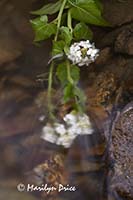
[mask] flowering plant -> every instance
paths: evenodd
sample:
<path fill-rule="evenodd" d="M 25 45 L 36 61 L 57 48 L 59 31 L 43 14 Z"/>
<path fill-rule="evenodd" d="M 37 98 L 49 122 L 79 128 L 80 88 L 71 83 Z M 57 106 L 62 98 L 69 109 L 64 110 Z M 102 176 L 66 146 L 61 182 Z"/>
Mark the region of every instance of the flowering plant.
<path fill-rule="evenodd" d="M 95 48 L 94 42 L 91 45 L 90 41 L 92 40 L 93 34 L 90 28 L 89 29 L 89 24 L 101 26 L 108 26 L 108 24 L 103 18 L 101 14 L 102 12 L 102 6 L 99 0 L 59 0 L 54 3 L 50 3 L 45 5 L 40 9 L 31 13 L 38 16 L 38 17 L 30 21 L 35 32 L 35 37 L 34 41 L 39 42 L 51 38 L 52 40 L 52 45 L 51 58 L 48 64 L 50 66 L 49 70 L 48 85 L 48 106 L 49 114 L 50 118 L 54 119 L 54 107 L 52 103 L 51 95 L 53 82 L 53 77 L 56 76 L 61 84 L 63 91 L 63 96 L 62 100 L 64 104 L 65 104 L 71 101 L 73 102 L 73 109 L 80 113 L 84 113 L 85 97 L 83 91 L 79 88 L 78 84 L 80 77 L 80 66 L 88 65 L 93 62 L 94 62 L 98 55 L 99 50 Z M 47 130 L 53 130 L 50 126 Z M 52 15 L 52 21 L 50 16 L 50 15 Z M 60 63 L 58 60 L 60 57 Z"/>
<path fill-rule="evenodd" d="M 85 114 L 81 114 L 77 113 L 74 111 L 73 111 L 70 113 L 65 115 L 62 123 L 56 123 L 56 122 L 52 124 L 48 123 L 43 129 L 41 138 L 42 138 L 50 142 L 55 143 L 58 145 L 61 145 L 65 147 L 66 148 L 70 147 L 70 146 L 75 138 L 77 137 L 75 136 L 81 135 L 92 134 L 93 132 L 89 117 Z"/>

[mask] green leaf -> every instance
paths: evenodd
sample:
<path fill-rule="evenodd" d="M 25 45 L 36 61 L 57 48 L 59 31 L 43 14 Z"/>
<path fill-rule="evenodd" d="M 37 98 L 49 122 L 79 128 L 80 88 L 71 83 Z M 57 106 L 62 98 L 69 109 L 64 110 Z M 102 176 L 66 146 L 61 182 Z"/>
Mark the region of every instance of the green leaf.
<path fill-rule="evenodd" d="M 51 23 L 47 23 L 48 20 L 46 15 L 39 17 L 33 20 L 30 20 L 30 21 L 32 25 L 32 27 L 35 32 L 35 37 L 34 41 L 36 42 L 48 39 L 49 38 L 54 34 L 56 33 L 56 29 L 57 29 L 55 24 Z"/>
<path fill-rule="evenodd" d="M 69 49 L 70 47 L 66 45 L 65 44 L 64 51 L 66 55 L 67 55 L 69 51 Z"/>
<path fill-rule="evenodd" d="M 61 82 L 63 86 L 68 83 L 67 70 L 66 63 L 65 62 L 58 65 L 56 74 L 58 78 Z M 71 75 L 72 80 L 73 78 L 74 84 L 77 84 L 79 80 L 80 76 L 80 71 L 78 67 L 74 65 L 71 65 L 70 73 Z"/>
<path fill-rule="evenodd" d="M 74 37 L 76 40 L 80 40 L 83 39 L 87 40 L 87 39 L 91 40 L 93 35 L 92 31 L 90 30 L 88 26 L 84 23 L 78 23 L 75 27 L 73 31 Z"/>
<path fill-rule="evenodd" d="M 72 38 L 72 34 L 69 29 L 70 28 L 62 26 L 60 29 L 60 38 L 65 41 L 66 44 L 69 45 L 71 44 Z"/>
<path fill-rule="evenodd" d="M 75 84 L 78 83 L 78 82 L 80 78 L 80 71 L 79 67 L 78 67 L 75 65 L 71 65 L 71 71 L 70 69 L 71 76 Z"/>
<path fill-rule="evenodd" d="M 48 14 L 51 15 L 59 11 L 62 3 L 60 0 L 55 3 L 50 3 L 46 5 L 44 5 L 41 9 L 34 11 L 31 12 L 31 14 L 40 15 L 44 15 Z"/>
<path fill-rule="evenodd" d="M 87 0 L 89 1 L 83 0 L 68 0 L 68 2 L 69 2 L 71 6 L 70 11 L 73 18 L 79 21 L 86 23 L 102 26 L 109 26 L 109 23 L 105 21 L 101 15 L 101 10 L 100 10 L 98 5 L 97 4 L 94 0 Z"/>
<path fill-rule="evenodd" d="M 63 53 L 64 48 L 65 46 L 65 42 L 61 40 L 62 41 L 53 41 L 53 45 L 52 54 L 53 56 Z"/>
<path fill-rule="evenodd" d="M 86 97 L 84 93 L 80 88 L 76 87 L 74 89 L 74 95 L 78 97 L 78 100 L 80 104 L 84 105 L 85 101 L 86 101 Z"/>
<path fill-rule="evenodd" d="M 56 74 L 58 78 L 61 82 L 63 86 L 67 83 L 67 72 L 66 63 L 64 63 L 66 62 L 59 64 L 57 68 Z"/>
<path fill-rule="evenodd" d="M 63 91 L 63 95 L 64 93 L 63 98 L 64 103 L 68 103 L 66 102 L 70 101 L 70 98 L 71 100 L 74 96 L 73 89 L 73 85 L 69 84 L 67 84 Z"/>
<path fill-rule="evenodd" d="M 35 18 L 36 19 L 30 20 L 31 25 L 32 23 L 32 28 L 35 30 L 41 26 L 48 22 L 48 18 L 47 15 L 43 15 L 43 16 Z"/>
<path fill-rule="evenodd" d="M 103 6 L 100 0 L 95 0 L 95 2 L 98 8 L 102 11 L 103 11 Z"/>

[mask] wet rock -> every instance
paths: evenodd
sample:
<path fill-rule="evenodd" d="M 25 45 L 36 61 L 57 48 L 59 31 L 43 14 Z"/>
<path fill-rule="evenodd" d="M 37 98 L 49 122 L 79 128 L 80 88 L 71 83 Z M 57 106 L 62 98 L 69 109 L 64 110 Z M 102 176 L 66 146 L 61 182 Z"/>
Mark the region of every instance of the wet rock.
<path fill-rule="evenodd" d="M 29 181 L 30 179 L 32 183 L 33 182 L 37 185 L 46 184 L 51 185 L 57 188 L 59 184 L 66 184 L 65 176 L 64 171 L 65 165 L 64 167 L 65 157 L 63 154 L 55 153 L 57 154 L 54 154 L 48 159 L 43 163 L 35 167 L 31 173 L 29 177 Z M 50 192 L 50 194 L 47 194 L 47 192 L 43 191 L 45 192 L 40 192 L 42 193 L 41 196 L 48 198 L 49 198 L 49 195 L 51 196 L 55 196 L 59 193 L 56 191 Z"/>
<path fill-rule="evenodd" d="M 13 7 L 12 6 L 7 4 L 4 8 L 2 4 L 0 8 L 2 11 L 0 15 L 1 16 L 0 25 L 1 29 L 0 36 L 0 65 L 4 63 L 9 62 L 15 59 L 19 56 L 21 55 L 22 48 L 22 44 L 20 43 L 18 35 L 16 35 L 16 33 L 10 22 L 10 20 L 7 16 L 13 11 Z M 5 12 L 5 15 L 3 15 L 3 12 Z M 3 28 L 4 26 L 4 30 Z"/>
<path fill-rule="evenodd" d="M 0 37 L 0 65 L 10 62 L 14 60 L 19 57 L 22 53 L 25 46 L 32 43 L 33 37 L 32 30 L 29 24 L 29 19 L 28 21 L 27 16 L 24 15 L 14 7 L 14 5 L 9 2 L 8 3 L 3 1 L 3 4 L 1 1 L 0 8 L 0 30 L 1 28 Z"/>
<path fill-rule="evenodd" d="M 105 1 L 107 0 L 102 0 L 104 7 L 104 15 L 106 19 L 107 20 L 109 21 L 111 25 L 115 26 L 119 26 L 123 24 L 128 23 L 132 21 L 133 21 L 133 11 L 132 13 L 133 8 L 133 4 L 132 0 L 111 0 Z"/>
<path fill-rule="evenodd" d="M 9 70 L 9 72 L 15 72 L 18 68 L 19 70 L 19 68 L 18 64 L 17 66 L 15 62 L 11 62 L 11 63 L 4 64 L 4 67 L 3 72 L 4 70 L 6 74 Z"/>
<path fill-rule="evenodd" d="M 9 36 L 10 33 L 8 32 L 11 32 L 10 28 L 9 28 L 2 30 L 0 33 L 0 65 L 4 64 L 5 63 L 10 62 L 20 56 L 22 52 L 22 44 L 20 44 L 19 39 L 15 36 L 16 37 Z"/>
<path fill-rule="evenodd" d="M 100 55 L 95 64 L 93 64 L 91 69 L 88 69 L 88 75 L 87 79 L 85 83 L 87 100 L 86 104 L 88 111 L 89 114 L 95 122 L 97 127 L 102 130 L 105 122 L 114 105 L 114 104 L 125 105 L 132 97 L 133 86 L 132 81 L 132 76 L 133 71 L 132 69 L 133 63 L 133 59 L 127 58 L 128 59 L 125 58 L 121 55 L 116 55 L 114 54 L 112 49 L 107 47 L 102 50 Z M 84 76 L 80 79 L 82 80 L 86 76 L 87 72 L 80 76 Z M 107 58 L 104 58 L 104 54 L 105 56 Z"/>
<path fill-rule="evenodd" d="M 130 29 L 124 29 L 124 30 L 120 32 L 120 33 L 117 37 L 115 43 L 115 52 L 118 53 L 125 53 L 129 55 L 133 55 L 133 31 Z"/>
<path fill-rule="evenodd" d="M 19 113 L 14 114 L 15 112 L 13 107 L 12 108 L 10 107 L 14 105 L 13 104 L 12 102 L 8 108 L 7 107 L 6 117 L 5 115 L 3 119 L 1 115 L 0 123 L 1 139 L 2 137 L 11 136 L 16 134 L 20 134 L 25 133 L 25 134 L 29 133 L 29 134 L 33 131 L 34 131 L 38 128 L 40 124 L 38 118 L 39 118 L 39 114 L 37 114 L 38 112 L 38 108 L 33 105 L 24 107 L 23 108 L 22 110 L 16 111 Z"/>
<path fill-rule="evenodd" d="M 111 48 L 110 47 L 106 47 L 100 51 L 99 56 L 96 60 L 95 63 L 97 65 L 101 65 L 101 66 L 105 64 L 111 57 L 112 55 Z"/>
<path fill-rule="evenodd" d="M 11 76 L 11 78 L 7 77 L 9 76 L 5 76 L 1 78 L 0 91 L 0 107 L 1 111 L 0 118 L 0 123 L 1 137 L 2 137 L 15 134 L 29 131 L 30 132 L 38 127 L 39 123 L 40 125 L 39 118 L 40 114 L 40 110 L 34 101 L 34 97 L 37 93 L 37 88 L 35 82 L 31 79 L 21 76 L 17 75 L 19 76 Z"/>
<path fill-rule="evenodd" d="M 100 38 L 102 39 L 98 41 L 97 44 L 99 48 L 103 48 L 109 46 L 107 47 L 111 46 L 109 47 L 114 47 L 114 42 L 115 44 L 116 39 L 120 34 L 121 38 L 120 37 L 119 42 L 122 42 L 123 42 L 123 38 L 124 39 L 124 43 L 127 39 L 127 43 L 130 38 L 132 38 L 133 23 L 129 23 L 129 24 L 121 26 L 122 27 L 115 28 L 115 29 L 110 31 L 106 34 L 104 34 L 104 37 Z M 125 33 L 123 34 L 122 35 L 121 37 L 121 32 L 122 33 Z M 122 41 L 121 40 L 122 38 Z"/>
<path fill-rule="evenodd" d="M 114 162 L 114 174 L 113 172 L 110 178 L 111 178 L 111 185 L 110 187 L 112 191 L 112 193 L 116 194 L 117 196 L 121 198 L 125 198 L 129 200 L 132 199 L 133 195 L 132 190 L 132 180 L 133 182 L 132 175 L 132 150 L 133 122 L 133 102 L 132 102 L 125 107 L 117 118 L 115 125 L 112 132 L 112 151 Z"/>
<path fill-rule="evenodd" d="M 34 34 L 30 23 L 29 20 L 29 13 L 27 10 L 27 15 L 25 15 L 17 10 L 17 8 L 14 8 L 14 10 L 10 15 L 10 20 L 12 25 L 16 31 L 16 35 L 18 35 L 20 37 L 21 41 L 20 41 L 23 45 L 25 47 L 32 44 L 34 38 Z M 21 23 L 21 27 L 20 25 Z"/>
<path fill-rule="evenodd" d="M 23 2 L 19 2 L 16 0 L 12 0 L 12 4 L 19 10 L 20 10 L 25 13 L 30 11 L 32 7 L 32 3 L 33 4 L 39 0 L 27 0 Z"/>
<path fill-rule="evenodd" d="M 22 75 L 15 75 L 17 76 L 12 76 L 9 80 L 12 84 L 23 87 L 24 88 L 32 88 L 32 89 L 36 87 L 37 85 L 37 83 L 35 79 L 31 79 L 30 77 L 20 76 Z"/>

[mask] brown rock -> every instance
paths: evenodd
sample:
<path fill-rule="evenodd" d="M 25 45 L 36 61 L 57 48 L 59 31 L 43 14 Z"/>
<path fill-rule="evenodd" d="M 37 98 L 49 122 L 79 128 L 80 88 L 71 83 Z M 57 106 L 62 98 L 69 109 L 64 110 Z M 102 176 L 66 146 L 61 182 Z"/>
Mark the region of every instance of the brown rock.
<path fill-rule="evenodd" d="M 112 30 L 106 34 L 104 34 L 104 38 L 103 36 L 100 40 L 99 39 L 97 43 L 100 48 L 103 48 L 109 46 L 113 47 L 117 37 L 122 34 L 124 31 L 124 37 L 123 34 L 122 35 L 124 39 L 125 37 L 125 41 L 126 39 L 128 40 L 129 38 L 133 38 L 132 37 L 133 23 L 129 23 L 131 24 L 124 25 L 120 27 L 113 30 Z M 127 37 L 128 35 L 128 38 Z"/>
<path fill-rule="evenodd" d="M 133 1 L 131 0 L 103 0 L 104 10 L 104 17 L 105 17 L 107 21 L 109 21 L 111 25 L 115 26 L 119 26 L 126 23 L 133 21 Z"/>
<path fill-rule="evenodd" d="M 35 79 L 33 80 L 29 77 L 22 76 L 20 75 L 15 75 L 17 76 L 13 76 L 10 78 L 10 82 L 12 82 L 12 84 L 15 84 L 22 87 L 27 88 L 35 88 L 37 85 L 37 83 Z"/>
<path fill-rule="evenodd" d="M 125 107 L 117 118 L 115 125 L 112 132 L 112 148 L 113 158 L 115 162 L 114 167 L 114 172 L 111 176 L 111 190 L 115 193 L 121 198 L 125 198 L 129 200 L 133 198 L 132 187 L 132 149 L 133 121 L 133 102 L 131 103 L 130 103 Z"/>
<path fill-rule="evenodd" d="M 10 117 L 5 117 L 3 120 L 1 117 L 0 122 L 1 139 L 3 137 L 19 134 L 23 133 L 27 134 L 27 132 L 30 133 L 38 128 L 39 124 L 40 124 L 38 119 L 39 117 L 39 112 L 37 115 L 38 109 L 33 105 L 32 105 L 28 107 L 24 107 L 21 111 L 20 110 L 17 114 L 12 113 Z M 10 112 L 13 112 L 13 110 L 12 111 L 10 106 Z M 13 109 L 13 107 L 11 108 Z M 12 115 L 14 114 L 14 116 Z M 8 111 L 9 113 L 9 110 Z"/>
<path fill-rule="evenodd" d="M 0 65 L 11 61 L 15 59 L 19 56 L 21 55 L 23 45 L 21 44 L 20 39 L 15 30 L 13 26 L 12 25 L 10 18 L 10 14 L 14 11 L 14 9 L 12 5 L 6 2 L 5 1 L 5 5 L 4 3 L 0 5 L 0 31 Z"/>
<path fill-rule="evenodd" d="M 22 46 L 16 37 L 17 36 L 13 37 L 11 35 L 11 37 L 7 34 L 9 34 L 9 30 L 8 29 L 4 29 L 4 30 L 0 32 L 0 65 L 4 64 L 5 63 L 10 62 L 20 56 L 22 52 Z"/>
<path fill-rule="evenodd" d="M 133 31 L 130 29 L 124 29 L 117 37 L 115 43 L 115 52 L 120 53 L 125 53 L 129 55 L 133 55 Z"/>
<path fill-rule="evenodd" d="M 19 83 L 19 79 L 17 82 L 13 82 L 12 78 L 10 84 L 6 84 L 6 80 L 3 77 L 0 90 L 0 107 L 1 111 L 0 116 L 0 123 L 1 137 L 10 136 L 18 133 L 27 132 L 31 133 L 30 132 L 37 128 L 39 124 L 40 124 L 38 119 L 40 115 L 40 111 L 34 102 L 34 98 L 33 97 L 31 92 L 30 94 L 30 87 L 32 92 L 33 88 L 34 87 L 31 87 L 32 82 L 28 81 L 22 77 L 22 79 L 20 79 L 20 85 Z"/>
<path fill-rule="evenodd" d="M 95 64 L 98 65 L 104 65 L 111 57 L 112 56 L 111 52 L 111 48 L 107 47 L 106 47 L 100 51 L 99 56 L 96 60 Z"/>
<path fill-rule="evenodd" d="M 18 9 L 18 8 L 14 6 L 17 4 L 9 2 L 3 0 L 0 5 L 0 51 L 0 65 L 10 62 L 14 60 L 20 56 L 22 54 L 24 47 L 32 43 L 33 39 L 33 32 L 29 22 L 28 15 L 29 14 L 26 15 L 19 10 Z M 32 2 L 30 1 L 31 2 L 28 1 L 31 6 Z M 23 2 L 22 4 L 24 5 L 27 4 Z"/>

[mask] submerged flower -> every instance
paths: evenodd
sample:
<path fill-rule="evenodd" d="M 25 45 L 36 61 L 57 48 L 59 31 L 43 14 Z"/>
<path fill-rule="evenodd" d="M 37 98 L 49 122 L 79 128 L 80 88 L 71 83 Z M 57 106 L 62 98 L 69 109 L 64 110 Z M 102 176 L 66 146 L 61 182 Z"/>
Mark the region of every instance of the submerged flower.
<path fill-rule="evenodd" d="M 72 61 L 73 64 L 76 64 L 80 66 L 87 65 L 87 66 L 91 63 L 95 61 L 99 54 L 98 55 L 99 51 L 99 50 L 95 48 L 94 42 L 92 45 L 89 40 L 85 41 L 80 41 L 79 43 L 75 43 L 72 45 L 71 46 L 68 54 L 67 55 L 68 59 Z"/>
<path fill-rule="evenodd" d="M 71 126 L 70 130 L 73 131 L 74 131 L 75 128 L 75 132 L 77 135 L 92 134 L 93 131 L 91 127 L 91 123 L 89 118 L 86 114 L 82 114 L 81 116 L 81 114 L 77 114 L 77 120 L 75 124 L 72 125 L 74 126 Z M 74 113 L 70 114 L 73 115 L 73 114 Z"/>
<path fill-rule="evenodd" d="M 65 126 L 64 125 L 59 123 L 55 123 L 54 125 L 55 129 L 55 132 L 61 135 L 64 135 L 66 132 Z"/>
<path fill-rule="evenodd" d="M 91 123 L 89 117 L 85 114 L 80 114 L 75 111 L 73 111 L 70 113 L 65 115 L 63 119 L 64 121 L 64 123 L 54 123 L 51 125 L 49 124 L 45 126 L 44 127 L 43 129 L 41 138 L 50 142 L 55 143 L 55 144 L 64 146 L 65 148 L 69 148 L 71 145 L 73 141 L 78 135 L 82 135 L 91 134 L 93 133 L 93 128 L 92 130 Z"/>
<path fill-rule="evenodd" d="M 42 132 L 41 138 L 47 141 L 54 143 L 56 143 L 57 138 L 57 134 L 56 136 L 55 131 L 53 127 L 49 124 L 47 124 L 47 125 L 43 127 Z"/>
<path fill-rule="evenodd" d="M 60 137 L 58 138 L 60 139 L 58 139 L 56 144 L 59 145 L 61 145 L 65 147 L 65 148 L 69 148 L 70 147 L 72 143 L 75 138 L 75 135 L 71 136 L 73 135 L 65 134 L 67 135 L 64 135 Z"/>
<path fill-rule="evenodd" d="M 66 124 L 71 125 L 76 124 L 77 118 L 76 113 L 75 112 L 71 112 L 71 113 L 65 115 L 65 117 L 63 118 L 66 123 Z"/>

